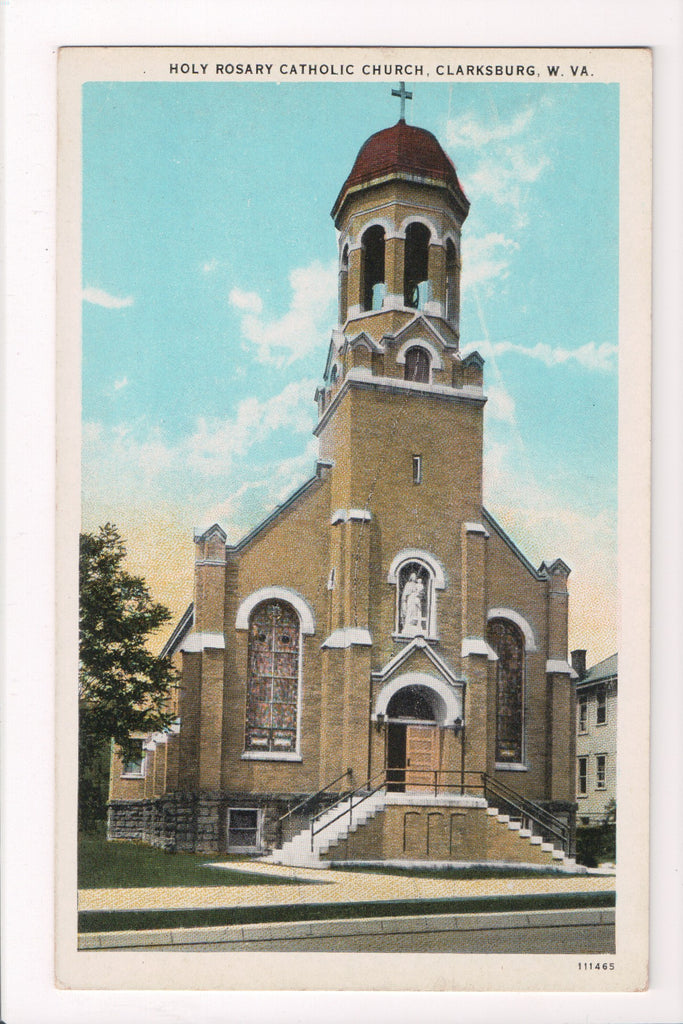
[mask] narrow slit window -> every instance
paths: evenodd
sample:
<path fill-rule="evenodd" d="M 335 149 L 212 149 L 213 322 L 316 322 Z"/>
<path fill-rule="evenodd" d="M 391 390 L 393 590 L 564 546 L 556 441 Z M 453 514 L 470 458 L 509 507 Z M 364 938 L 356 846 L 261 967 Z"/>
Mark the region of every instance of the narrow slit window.
<path fill-rule="evenodd" d="M 578 760 L 578 796 L 584 796 L 587 794 L 587 757 L 580 757 Z"/>
<path fill-rule="evenodd" d="M 419 484 L 422 482 L 422 459 L 421 455 L 413 455 L 412 458 L 413 484 Z"/>
<path fill-rule="evenodd" d="M 606 788 L 606 755 L 597 755 L 596 760 L 596 789 L 603 790 Z"/>
<path fill-rule="evenodd" d="M 600 687 L 597 692 L 596 717 L 596 725 L 602 725 L 606 724 L 607 720 L 606 693 L 605 687 Z"/>

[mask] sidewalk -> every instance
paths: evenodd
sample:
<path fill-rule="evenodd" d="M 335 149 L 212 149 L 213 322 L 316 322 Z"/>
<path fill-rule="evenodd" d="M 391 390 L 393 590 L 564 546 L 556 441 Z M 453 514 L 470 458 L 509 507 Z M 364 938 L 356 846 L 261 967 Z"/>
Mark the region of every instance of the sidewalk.
<path fill-rule="evenodd" d="M 545 893 L 586 893 L 614 890 L 615 877 L 604 875 L 562 875 L 541 877 L 468 879 L 429 878 L 355 871 L 309 869 L 245 861 L 230 861 L 230 869 L 263 875 L 291 878 L 291 885 L 256 885 L 80 890 L 78 896 L 78 911 L 99 910 L 156 910 L 222 908 L 308 904 L 459 898 L 485 896 L 531 895 Z"/>

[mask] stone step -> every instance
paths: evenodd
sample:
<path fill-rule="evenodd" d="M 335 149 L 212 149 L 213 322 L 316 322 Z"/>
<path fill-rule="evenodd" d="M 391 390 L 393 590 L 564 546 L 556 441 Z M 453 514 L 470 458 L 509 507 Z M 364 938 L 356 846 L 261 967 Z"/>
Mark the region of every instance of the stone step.
<path fill-rule="evenodd" d="M 519 833 L 520 837 L 527 838 L 531 838 L 533 834 L 532 833 L 530 829 L 528 829 L 520 828 Z"/>
<path fill-rule="evenodd" d="M 498 814 L 497 816 L 497 820 L 502 823 L 508 823 L 510 820 L 510 816 L 506 814 Z"/>
<path fill-rule="evenodd" d="M 521 830 L 521 822 L 514 820 L 509 820 L 508 825 L 508 829 L 513 831 L 517 831 Z"/>
<path fill-rule="evenodd" d="M 487 815 L 497 817 L 498 813 L 499 813 L 498 808 L 492 806 L 488 806 L 487 809 Z"/>

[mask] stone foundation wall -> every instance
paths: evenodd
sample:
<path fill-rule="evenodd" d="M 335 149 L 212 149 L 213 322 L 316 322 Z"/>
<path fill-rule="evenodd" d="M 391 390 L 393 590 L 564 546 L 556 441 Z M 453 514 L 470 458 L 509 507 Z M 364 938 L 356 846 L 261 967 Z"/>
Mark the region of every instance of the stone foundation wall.
<path fill-rule="evenodd" d="M 279 846 L 289 837 L 307 826 L 311 815 L 322 810 L 337 799 L 336 794 L 326 794 L 311 802 L 302 810 L 281 822 L 281 816 L 306 798 L 306 794 L 258 794 L 228 793 L 217 791 L 196 793 L 176 792 L 152 799 L 127 801 L 113 800 L 109 802 L 107 838 L 113 840 L 141 841 L 157 848 L 171 851 L 209 853 L 224 852 L 228 849 L 227 836 L 227 817 L 229 808 L 257 808 L 261 813 L 261 853 Z"/>

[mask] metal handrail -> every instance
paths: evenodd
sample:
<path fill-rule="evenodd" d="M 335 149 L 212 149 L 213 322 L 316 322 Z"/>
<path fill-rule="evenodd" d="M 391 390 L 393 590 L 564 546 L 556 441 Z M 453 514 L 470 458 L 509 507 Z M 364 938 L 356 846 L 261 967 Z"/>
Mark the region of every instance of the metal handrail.
<path fill-rule="evenodd" d="M 484 786 L 484 792 L 487 797 L 489 790 L 494 797 L 499 797 L 533 822 L 542 830 L 551 834 L 559 839 L 565 852 L 567 852 L 570 839 L 570 830 L 566 824 L 539 805 L 527 799 L 505 784 L 482 773 L 482 779 Z"/>
<path fill-rule="evenodd" d="M 406 767 L 395 767 L 386 769 L 387 785 L 397 784 L 401 785 L 405 783 L 405 777 L 408 773 L 411 777 L 409 785 L 418 787 L 434 789 L 434 796 L 438 795 L 439 789 L 443 789 L 447 786 L 456 786 L 463 795 L 465 789 L 484 789 L 481 780 L 477 786 L 464 780 L 466 776 L 475 776 L 478 780 L 482 779 L 483 773 L 479 770 L 468 770 L 437 768 L 422 769 L 408 766 Z M 417 774 L 430 776 L 432 780 L 418 781 L 413 778 Z M 454 782 L 443 781 L 442 776 L 454 776 Z"/>
<path fill-rule="evenodd" d="M 323 787 L 314 794 L 310 795 L 294 807 L 278 818 L 278 824 L 291 815 L 321 795 L 342 779 L 352 774 L 352 768 L 347 768 L 343 773 Z"/>
<path fill-rule="evenodd" d="M 568 831 L 568 826 L 560 819 L 536 802 L 525 797 L 501 781 L 493 778 L 484 773 L 484 786 L 488 785 L 495 791 L 496 787 L 500 792 L 500 795 L 506 798 L 506 794 L 519 803 L 521 809 L 528 809 L 530 814 L 538 818 L 545 818 L 552 827 L 559 829 L 563 831 Z"/>
<path fill-rule="evenodd" d="M 331 805 L 311 818 L 310 824 L 311 838 L 311 851 L 314 847 L 314 837 L 345 815 L 349 813 L 349 827 L 352 823 L 353 808 L 359 805 L 386 785 L 386 772 L 384 769 L 366 781 L 366 786 L 357 788 L 349 793 L 343 795 Z M 348 799 L 350 805 L 334 817 L 317 829 L 314 827 L 317 820 Z M 376 779 L 382 777 L 382 782 L 366 792 L 366 787 L 371 785 Z M 353 798 L 358 793 L 364 793 L 354 806 Z"/>

